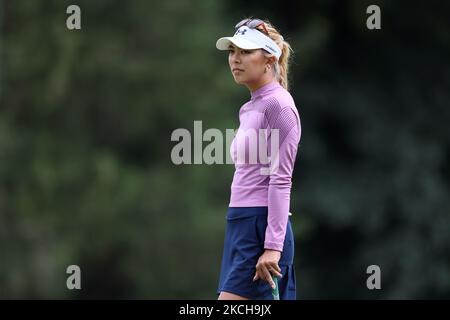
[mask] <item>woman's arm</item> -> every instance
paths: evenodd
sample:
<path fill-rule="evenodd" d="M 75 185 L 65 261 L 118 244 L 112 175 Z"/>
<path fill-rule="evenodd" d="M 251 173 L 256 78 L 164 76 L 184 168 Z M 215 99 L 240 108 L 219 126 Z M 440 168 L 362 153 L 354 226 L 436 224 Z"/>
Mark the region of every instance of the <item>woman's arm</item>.
<path fill-rule="evenodd" d="M 298 146 L 300 134 L 300 128 L 299 128 L 296 115 L 290 107 L 286 107 L 281 112 L 275 123 L 270 128 L 279 130 L 279 146 L 278 150 L 271 150 L 271 168 L 268 192 L 268 224 L 265 235 L 265 241 L 264 248 L 282 252 L 290 207 L 290 198 L 292 182 L 292 177 Z"/>
<path fill-rule="evenodd" d="M 291 181 L 301 132 L 300 122 L 295 113 L 290 107 L 285 107 L 279 114 L 274 122 L 268 121 L 269 129 L 278 129 L 279 147 L 274 150 L 270 150 L 271 166 L 268 195 L 268 223 L 265 235 L 264 252 L 258 260 L 254 281 L 260 278 L 266 281 L 275 289 L 275 285 L 271 273 L 276 276 L 281 278 L 281 270 L 278 265 L 283 247 L 286 231 L 290 206 Z"/>

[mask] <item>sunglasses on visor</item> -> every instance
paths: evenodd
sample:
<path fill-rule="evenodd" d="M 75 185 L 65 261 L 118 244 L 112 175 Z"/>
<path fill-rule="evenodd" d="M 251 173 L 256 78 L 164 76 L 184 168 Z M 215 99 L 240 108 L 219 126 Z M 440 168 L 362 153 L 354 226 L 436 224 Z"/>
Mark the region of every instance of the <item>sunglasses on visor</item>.
<path fill-rule="evenodd" d="M 252 29 L 255 29 L 263 33 L 268 36 L 269 36 L 269 33 L 265 25 L 264 21 L 263 21 L 259 19 L 254 19 L 248 18 L 241 21 L 237 24 L 236 23 L 235 29 L 239 29 L 241 27 L 245 25 Z M 262 29 L 258 28 L 262 25 Z"/>

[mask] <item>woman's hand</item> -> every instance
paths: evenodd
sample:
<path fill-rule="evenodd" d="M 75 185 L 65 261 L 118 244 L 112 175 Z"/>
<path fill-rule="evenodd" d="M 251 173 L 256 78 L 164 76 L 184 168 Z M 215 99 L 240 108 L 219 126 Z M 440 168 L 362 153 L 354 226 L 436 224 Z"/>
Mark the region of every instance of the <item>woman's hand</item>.
<path fill-rule="evenodd" d="M 253 281 L 260 279 L 268 282 L 273 289 L 275 289 L 275 284 L 272 278 L 272 274 L 276 275 L 278 278 L 282 278 L 280 266 L 279 268 L 278 263 L 281 256 L 281 252 L 274 250 L 266 249 L 263 253 L 258 260 L 256 267 L 256 272 Z"/>

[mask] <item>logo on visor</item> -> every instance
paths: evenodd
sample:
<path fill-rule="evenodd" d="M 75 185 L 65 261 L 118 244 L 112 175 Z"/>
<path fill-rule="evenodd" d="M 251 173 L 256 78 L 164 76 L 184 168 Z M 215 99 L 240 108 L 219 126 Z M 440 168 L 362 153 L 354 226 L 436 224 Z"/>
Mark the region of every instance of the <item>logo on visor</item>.
<path fill-rule="evenodd" d="M 246 33 L 248 29 L 244 29 L 242 30 L 237 30 L 235 34 L 236 36 L 238 34 L 245 35 L 245 33 Z"/>
<path fill-rule="evenodd" d="M 275 53 L 277 51 L 271 47 L 270 46 L 266 44 L 265 47 L 266 47 L 271 50 L 271 51 Z"/>

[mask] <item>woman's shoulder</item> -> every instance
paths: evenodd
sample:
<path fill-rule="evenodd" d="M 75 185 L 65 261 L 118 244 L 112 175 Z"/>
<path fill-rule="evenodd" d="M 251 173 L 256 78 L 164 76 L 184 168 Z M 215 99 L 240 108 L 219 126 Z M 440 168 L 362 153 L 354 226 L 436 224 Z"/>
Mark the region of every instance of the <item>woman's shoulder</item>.
<path fill-rule="evenodd" d="M 264 113 L 270 127 L 277 128 L 289 128 L 296 127 L 296 123 L 299 130 L 301 126 L 300 116 L 297 108 L 293 98 L 290 93 L 286 89 L 282 88 L 282 90 L 277 90 L 272 94 L 267 96 L 261 101 L 264 106 Z"/>
<path fill-rule="evenodd" d="M 292 96 L 289 91 L 288 91 L 283 88 L 275 91 L 271 94 L 266 96 L 260 101 L 263 106 L 263 111 L 267 116 L 274 115 L 284 112 L 288 108 L 292 109 L 294 112 L 298 112 L 295 102 Z"/>
<path fill-rule="evenodd" d="M 287 106 L 294 106 L 295 108 L 295 102 L 290 92 L 283 87 L 282 86 L 278 86 L 275 90 L 271 91 L 270 94 L 267 95 L 263 97 L 262 102 L 265 104 L 277 103 L 283 108 Z"/>

